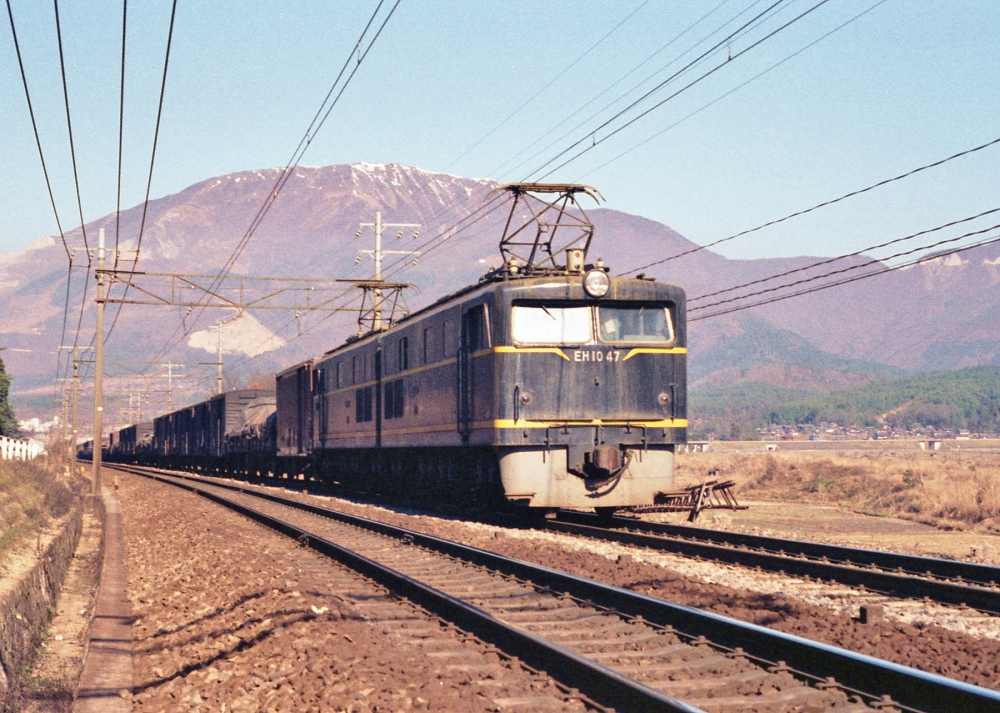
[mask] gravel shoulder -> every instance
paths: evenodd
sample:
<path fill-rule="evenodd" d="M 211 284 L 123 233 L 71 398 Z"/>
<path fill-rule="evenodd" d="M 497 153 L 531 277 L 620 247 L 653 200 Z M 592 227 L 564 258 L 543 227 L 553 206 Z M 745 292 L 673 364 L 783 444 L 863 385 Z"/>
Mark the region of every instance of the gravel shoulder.
<path fill-rule="evenodd" d="M 545 676 L 529 670 L 480 641 L 450 627 L 321 556 L 261 526 L 190 493 L 140 477 L 122 475 L 120 495 L 128 556 L 129 592 L 136 620 L 133 627 L 135 667 L 135 710 L 256 710 L 349 711 L 425 709 L 455 711 L 490 711 L 531 709 L 584 710 L 584 705 Z"/>

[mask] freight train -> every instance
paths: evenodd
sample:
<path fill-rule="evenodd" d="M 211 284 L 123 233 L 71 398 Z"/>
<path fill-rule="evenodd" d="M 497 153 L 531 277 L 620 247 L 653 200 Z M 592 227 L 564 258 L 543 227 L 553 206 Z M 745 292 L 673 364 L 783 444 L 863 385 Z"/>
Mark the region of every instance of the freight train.
<path fill-rule="evenodd" d="M 505 502 L 533 508 L 591 508 L 605 514 L 624 507 L 654 505 L 658 495 L 672 490 L 674 447 L 686 440 L 686 343 L 684 290 L 646 278 L 613 277 L 605 264 L 584 265 L 581 251 L 567 251 L 565 265 L 531 274 L 512 263 L 487 275 L 480 281 L 398 321 L 353 338 L 333 350 L 276 374 L 276 391 L 232 391 L 113 434 L 107 460 L 245 477 L 294 478 L 399 501 L 491 508 Z"/>

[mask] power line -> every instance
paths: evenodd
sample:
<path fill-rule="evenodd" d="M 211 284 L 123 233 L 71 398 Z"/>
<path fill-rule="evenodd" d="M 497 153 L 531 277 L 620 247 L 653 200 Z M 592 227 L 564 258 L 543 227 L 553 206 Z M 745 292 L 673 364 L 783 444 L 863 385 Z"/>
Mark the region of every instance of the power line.
<path fill-rule="evenodd" d="M 753 285 L 760 284 L 853 257 L 906 241 L 964 223 L 973 221 L 988 215 L 1000 212 L 1000 207 L 987 210 L 975 215 L 953 221 L 934 228 L 925 230 L 903 237 L 888 241 L 856 251 L 816 262 L 764 278 L 760 278 L 746 283 L 691 298 L 688 302 L 701 300 L 742 289 Z M 895 255 L 885 259 L 901 256 Z"/>
<path fill-rule="evenodd" d="M 75 151 L 68 93 L 68 85 L 66 75 L 58 4 L 58 0 L 53 0 L 61 76 L 71 158 L 78 209 L 84 246 L 88 256 L 88 268 L 91 262 L 82 207 L 82 204 Z"/>
<path fill-rule="evenodd" d="M 951 161 L 980 151 L 1000 143 L 1000 137 L 985 143 L 910 170 L 906 172 L 845 194 L 779 218 L 704 245 L 693 248 L 629 270 L 620 274 L 628 275 L 692 254 L 787 221 L 871 191 L 884 186 L 945 164 Z"/>
<path fill-rule="evenodd" d="M 162 115 L 175 20 L 177 5 L 177 0 L 173 0 L 172 4 L 158 104 L 147 182 L 135 252 L 132 262 L 133 271 L 139 258 L 148 210 L 159 133 Z M 124 87 L 125 31 L 123 14 L 122 80 L 121 104 L 123 108 L 124 96 Z M 120 305 L 114 317 L 106 336 L 103 336 L 105 343 L 113 332 L 124 306 Z M 117 266 L 118 256 L 118 242 L 117 227 L 118 215 L 116 215 L 116 241 L 115 262 Z M 119 143 L 119 202 L 120 200 L 121 143 L 121 137 Z M 123 297 L 127 295 L 128 289 L 127 284 Z"/>
<path fill-rule="evenodd" d="M 352 48 L 336 78 L 288 163 L 282 171 L 248 228 L 219 273 L 218 281 L 223 280 L 237 260 L 271 208 L 298 163 L 329 116 L 401 2 L 397 0 L 364 51 L 360 53 L 360 47 L 379 12 L 385 0 L 380 0 L 356 43 Z M 206 308 L 202 307 L 192 321 L 192 327 L 184 328 L 184 332 L 175 342 L 174 337 L 180 328 L 176 329 L 167 342 L 166 346 L 157 353 L 157 358 L 171 349 L 192 330 Z M 356 53 L 358 54 L 357 61 L 338 92 L 327 108 L 326 105 Z M 323 117 L 317 120 L 321 113 Z"/>
<path fill-rule="evenodd" d="M 127 23 L 127 10 L 128 0 L 123 0 L 122 29 L 121 58 L 119 114 L 118 147 L 117 180 L 115 222 L 115 244 L 114 269 L 118 268 L 119 254 L 120 217 L 122 170 L 123 154 L 123 133 L 126 49 Z"/>
<path fill-rule="evenodd" d="M 536 179 L 543 179 L 574 161 L 600 144 L 611 138 L 702 81 L 737 59 L 746 54 L 824 5 L 831 0 L 822 0 L 803 12 L 771 31 L 742 50 L 729 56 L 727 60 L 717 65 L 671 94 L 614 129 L 600 139 L 596 139 L 596 132 L 605 128 L 686 71 L 720 50 L 730 42 L 732 38 L 739 35 L 785 1 L 778 0 L 739 28 L 735 33 L 717 43 L 668 78 L 594 129 L 590 134 L 577 140 L 531 172 L 529 176 L 538 174 L 567 153 L 591 138 L 591 144 Z"/>
<path fill-rule="evenodd" d="M 68 317 L 70 286 L 71 280 L 73 257 L 69 249 L 59 216 L 50 179 L 45 160 L 28 84 L 11 5 L 10 0 L 6 0 L 6 7 L 21 78 L 33 132 L 47 190 L 54 216 L 61 243 L 67 256 L 69 269 L 68 274 L 60 340 L 60 344 L 64 344 Z M 57 377 L 60 372 L 61 366 L 61 352 L 57 352 Z"/>
<path fill-rule="evenodd" d="M 712 307 L 739 301 L 752 297 L 779 291 L 824 278 L 871 266 L 872 262 L 850 266 L 829 272 L 751 293 L 742 296 L 729 298 L 720 301 L 694 307 L 690 310 L 691 312 L 707 309 Z M 929 250 L 964 239 L 1000 228 L 1000 223 L 986 228 L 965 233 L 956 237 L 949 238 L 888 256 L 875 264 Z M 928 234 L 942 230 L 961 221 L 955 222 L 924 231 L 919 234 Z M 1000 209 L 996 209 L 983 214 L 999 212 Z M 927 259 L 923 256 L 920 260 Z"/>
<path fill-rule="evenodd" d="M 678 126 L 771 72 L 860 18 L 888 1 L 880 0 L 873 5 L 816 39 L 757 74 L 668 126 L 576 178 L 573 182 L 579 182 L 596 172 L 617 161 Z"/>
<path fill-rule="evenodd" d="M 705 315 L 688 318 L 689 322 L 707 319 L 785 300 L 861 280 L 886 274 L 927 261 L 927 257 L 922 256 L 901 264 L 884 268 L 878 271 L 848 278 L 830 283 L 809 288 L 790 294 L 777 296 L 748 305 L 743 305 Z M 949 251 L 949 255 L 1000 242 L 1000 235 Z M 975 232 L 986 232 L 992 229 L 1000 228 L 1000 223 L 991 228 Z"/>
<path fill-rule="evenodd" d="M 10 0 L 6 0 L 7 11 L 14 45 L 34 136 L 50 201 L 60 238 L 68 259 L 72 262 L 71 256 L 59 217 L 41 143 L 30 94 L 16 30 Z"/>
<path fill-rule="evenodd" d="M 603 36 L 528 99 L 510 113 L 501 121 L 444 168 L 447 171 L 475 149 L 502 127 L 511 119 L 536 99 L 546 90 L 567 73 L 629 20 L 644 7 L 648 4 L 649 0 L 644 0 L 636 8 Z"/>

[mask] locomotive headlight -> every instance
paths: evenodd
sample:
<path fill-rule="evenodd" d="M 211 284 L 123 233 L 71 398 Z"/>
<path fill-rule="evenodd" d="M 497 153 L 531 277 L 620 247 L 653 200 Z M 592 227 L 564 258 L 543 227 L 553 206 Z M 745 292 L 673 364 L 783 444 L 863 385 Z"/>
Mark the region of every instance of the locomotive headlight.
<path fill-rule="evenodd" d="M 660 392 L 657 397 L 658 402 L 661 406 L 665 406 L 670 403 L 670 398 L 668 394 L 664 392 Z"/>
<path fill-rule="evenodd" d="M 592 269 L 586 273 L 583 283 L 585 292 L 591 297 L 598 298 L 605 296 L 609 291 L 611 283 L 607 273 L 600 269 Z"/>

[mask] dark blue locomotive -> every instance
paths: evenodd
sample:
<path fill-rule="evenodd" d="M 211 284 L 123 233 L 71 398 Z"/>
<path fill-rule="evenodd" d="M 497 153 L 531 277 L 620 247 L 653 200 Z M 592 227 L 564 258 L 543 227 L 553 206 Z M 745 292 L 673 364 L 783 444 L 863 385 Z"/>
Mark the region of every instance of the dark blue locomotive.
<path fill-rule="evenodd" d="M 504 500 L 534 508 L 580 507 L 603 511 L 654 504 L 658 494 L 672 490 L 674 448 L 686 440 L 686 385 L 685 296 L 680 288 L 640 278 L 611 277 L 604 264 L 584 265 L 586 246 L 553 251 L 549 224 L 548 264 L 512 259 L 483 280 L 405 318 L 370 331 L 323 355 L 285 370 L 276 376 L 276 393 L 234 392 L 158 418 L 146 453 L 123 454 L 122 458 L 234 475 L 308 478 L 356 491 L 410 501 L 488 506 Z"/>

